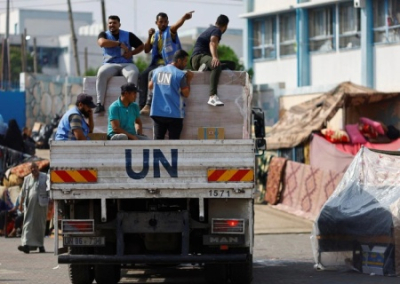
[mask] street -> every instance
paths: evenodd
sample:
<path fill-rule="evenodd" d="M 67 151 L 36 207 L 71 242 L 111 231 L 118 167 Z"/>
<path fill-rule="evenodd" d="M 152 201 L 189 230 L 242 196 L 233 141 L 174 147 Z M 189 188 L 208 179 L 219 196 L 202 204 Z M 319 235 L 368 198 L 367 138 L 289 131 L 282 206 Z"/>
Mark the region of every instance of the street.
<path fill-rule="evenodd" d="M 394 277 L 372 276 L 351 271 L 318 271 L 314 270 L 309 234 L 269 234 L 267 235 L 256 235 L 254 253 L 254 277 L 253 284 L 263 284 L 267 283 L 278 284 L 313 284 L 360 283 L 371 284 L 383 283 L 387 284 L 398 283 L 399 279 Z M 53 255 L 53 238 L 45 238 L 45 245 L 47 252 L 43 254 L 36 252 L 32 252 L 28 255 L 16 250 L 21 240 L 17 238 L 8 238 L 0 237 L 0 283 L 5 284 L 25 283 L 30 284 L 69 284 L 67 265 L 57 265 L 57 257 Z M 202 269 L 197 267 L 182 266 L 180 267 L 165 267 L 159 268 L 137 267 L 133 269 L 122 271 L 122 278 L 120 283 L 205 283 Z"/>

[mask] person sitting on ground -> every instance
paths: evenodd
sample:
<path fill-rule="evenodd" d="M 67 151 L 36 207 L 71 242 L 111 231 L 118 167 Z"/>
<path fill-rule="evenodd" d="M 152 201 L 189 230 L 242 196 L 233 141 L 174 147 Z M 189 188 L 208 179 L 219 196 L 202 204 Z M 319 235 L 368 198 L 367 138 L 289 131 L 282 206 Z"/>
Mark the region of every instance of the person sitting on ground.
<path fill-rule="evenodd" d="M 5 225 L 6 216 L 9 212 L 14 206 L 11 200 L 9 192 L 7 188 L 5 189 L 4 189 L 2 197 L 0 200 L 0 236 L 2 236 L 5 232 L 6 228 L 5 227 L 4 229 Z"/>
<path fill-rule="evenodd" d="M 94 126 L 93 115 L 93 111 L 92 109 L 96 107 L 93 102 L 93 98 L 85 93 L 82 93 L 77 96 L 76 105 L 66 112 L 61 119 L 58 126 L 55 137 L 55 141 L 65 140 L 89 140 L 88 134 L 93 132 Z"/>
<path fill-rule="evenodd" d="M 23 216 L 23 212 L 19 210 L 20 208 L 19 204 L 20 206 L 21 193 L 20 193 L 15 203 L 15 206 L 11 209 L 8 211 L 8 215 L 7 218 L 10 219 L 10 218 L 14 218 L 14 225 L 12 230 L 8 235 L 8 237 L 15 237 L 19 235 L 20 237 L 21 228 L 22 230 Z M 0 217 L 0 225 L 2 218 L 3 217 Z M 1 213 L 0 214 L 0 215 L 1 216 Z M 1 229 L 1 225 L 0 226 Z"/>
<path fill-rule="evenodd" d="M 224 103 L 219 99 L 217 89 L 220 75 L 222 70 L 221 63 L 218 56 L 217 49 L 223 33 L 227 30 L 229 21 L 228 17 L 224 15 L 220 15 L 217 19 L 215 25 L 210 27 L 200 34 L 195 43 L 192 55 L 190 60 L 192 68 L 199 71 L 211 70 L 210 79 L 210 88 L 208 104 L 212 106 L 224 106 Z"/>
<path fill-rule="evenodd" d="M 95 113 L 105 112 L 104 103 L 108 80 L 112 77 L 120 74 L 126 78 L 128 83 L 132 83 L 137 84 L 139 73 L 137 66 L 133 62 L 132 57 L 137 54 L 143 51 L 144 45 L 142 41 L 137 36 L 130 32 L 119 29 L 121 25 L 119 16 L 112 15 L 108 17 L 108 31 L 101 32 L 98 37 L 98 44 L 103 50 L 103 65 L 99 68 L 96 81 L 97 103 Z"/>
<path fill-rule="evenodd" d="M 166 13 L 159 13 L 156 17 L 156 24 L 158 28 L 158 32 L 151 28 L 148 33 L 148 38 L 144 46 L 145 53 L 152 52 L 152 59 L 150 65 L 139 75 L 139 90 L 140 88 L 139 106 L 141 110 L 140 115 L 149 115 L 152 98 L 151 91 L 148 95 L 148 83 L 151 78 L 150 72 L 159 66 L 163 66 L 171 63 L 173 59 L 173 56 L 176 51 L 181 49 L 181 44 L 177 32 L 179 28 L 183 25 L 185 21 L 192 18 L 193 11 L 190 12 L 186 13 L 172 26 L 168 26 L 168 17 Z"/>
<path fill-rule="evenodd" d="M 137 90 L 136 85 L 132 83 L 128 83 L 121 86 L 121 96 L 115 101 L 110 105 L 108 112 L 108 128 L 107 135 L 108 139 L 113 140 L 147 140 L 147 137 L 143 135 L 142 123 L 139 112 L 139 107 L 136 102 Z"/>
<path fill-rule="evenodd" d="M 151 106 L 151 111 L 150 115 L 154 122 L 154 139 L 163 140 L 168 130 L 169 139 L 180 139 L 180 135 L 183 127 L 183 120 L 185 116 L 184 105 L 184 99 L 190 96 L 190 83 L 193 77 L 193 73 L 189 71 L 184 72 L 183 70 L 186 66 L 188 61 L 188 53 L 182 49 L 175 52 L 172 63 L 166 66 L 158 68 L 154 70 L 152 79 L 149 83 L 149 89 L 153 91 L 153 102 Z"/>

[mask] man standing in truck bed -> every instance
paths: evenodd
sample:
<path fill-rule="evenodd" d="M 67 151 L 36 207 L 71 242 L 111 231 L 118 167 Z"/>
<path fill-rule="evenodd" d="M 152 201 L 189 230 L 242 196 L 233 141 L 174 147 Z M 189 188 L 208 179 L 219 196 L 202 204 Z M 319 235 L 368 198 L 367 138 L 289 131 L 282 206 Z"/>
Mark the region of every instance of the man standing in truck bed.
<path fill-rule="evenodd" d="M 210 27 L 202 33 L 201 33 L 196 42 L 194 48 L 191 59 L 191 64 L 194 70 L 203 71 L 207 70 L 211 70 L 210 87 L 209 97 L 208 104 L 212 106 L 224 106 L 224 104 L 219 98 L 217 94 L 217 89 L 220 75 L 222 70 L 221 63 L 218 56 L 217 49 L 223 33 L 227 30 L 229 19 L 226 15 L 220 15 L 217 19 L 216 24 Z"/>
<path fill-rule="evenodd" d="M 167 131 L 168 133 L 169 139 L 179 139 L 183 126 L 183 119 L 185 116 L 184 105 L 184 98 L 189 97 L 190 91 L 190 82 L 193 78 L 193 74 L 190 70 L 185 72 L 182 70 L 186 67 L 188 60 L 188 54 L 183 50 L 179 50 L 175 52 L 172 63 L 154 70 L 152 79 L 149 83 L 149 89 L 153 91 L 153 102 L 150 115 L 154 122 L 154 139 L 159 140 L 163 140 Z"/>
<path fill-rule="evenodd" d="M 133 62 L 132 57 L 137 54 L 143 51 L 144 47 L 143 43 L 137 36 L 130 32 L 122 30 L 120 30 L 120 17 L 113 15 L 108 17 L 108 31 L 101 32 L 98 37 L 98 44 L 103 50 L 103 55 L 104 59 L 103 64 L 98 70 L 96 83 L 97 103 L 95 113 L 99 113 L 104 112 L 104 103 L 107 85 L 109 79 L 114 76 L 121 74 L 127 79 L 128 83 L 132 83 L 137 84 L 139 72 L 138 68 Z"/>

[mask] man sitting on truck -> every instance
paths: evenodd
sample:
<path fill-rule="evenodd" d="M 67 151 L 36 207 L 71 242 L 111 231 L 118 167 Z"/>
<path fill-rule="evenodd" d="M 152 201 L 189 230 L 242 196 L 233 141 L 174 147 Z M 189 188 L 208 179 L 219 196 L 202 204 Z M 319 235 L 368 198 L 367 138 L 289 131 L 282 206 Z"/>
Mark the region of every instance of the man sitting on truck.
<path fill-rule="evenodd" d="M 192 55 L 190 60 L 192 68 L 195 70 L 202 71 L 211 70 L 210 75 L 210 88 L 208 104 L 212 106 L 224 106 L 224 103 L 219 98 L 217 94 L 217 89 L 220 75 L 222 70 L 222 66 L 218 54 L 217 49 L 223 33 L 228 29 L 229 19 L 226 15 L 220 15 L 217 20 L 214 26 L 210 26 L 207 30 L 200 34 L 195 43 Z"/>
<path fill-rule="evenodd" d="M 93 97 L 83 93 L 82 93 L 77 96 L 76 105 L 66 112 L 61 119 L 58 126 L 55 137 L 55 140 L 88 140 L 88 134 L 93 132 L 94 125 L 93 116 L 93 112 L 92 108 L 95 108 L 96 106 L 93 102 Z M 86 118 L 88 121 L 87 123 Z"/>
<path fill-rule="evenodd" d="M 188 53 L 182 49 L 175 52 L 172 63 L 166 66 L 157 68 L 153 72 L 152 80 L 149 83 L 149 89 L 153 91 L 153 102 L 151 106 L 151 110 L 150 115 L 154 122 L 154 139 L 163 140 L 167 131 L 168 133 L 169 139 L 180 139 L 180 135 L 183 127 L 183 119 L 185 115 L 184 106 L 184 98 L 189 97 L 190 91 L 190 83 L 193 77 L 193 73 L 190 71 L 183 71 L 187 64 L 188 60 Z"/>
<path fill-rule="evenodd" d="M 120 17 L 113 15 L 108 17 L 108 31 L 101 32 L 98 37 L 98 44 L 103 50 L 103 55 L 104 59 L 103 64 L 98 70 L 96 83 L 97 103 L 95 113 L 99 113 L 104 112 L 104 102 L 108 80 L 113 76 L 121 74 L 127 79 L 128 83 L 132 83 L 137 84 L 139 73 L 137 66 L 133 62 L 132 57 L 137 54 L 143 51 L 144 45 L 142 41 L 137 36 L 130 32 L 122 30 L 120 30 Z"/>
<path fill-rule="evenodd" d="M 137 94 L 137 89 L 135 84 L 131 83 L 128 83 L 121 86 L 121 96 L 115 101 L 110 105 L 108 112 L 108 128 L 107 135 L 108 139 L 113 140 L 146 140 L 149 139 L 145 136 L 143 136 L 142 129 L 142 123 L 139 112 L 139 107 L 135 101 Z"/>

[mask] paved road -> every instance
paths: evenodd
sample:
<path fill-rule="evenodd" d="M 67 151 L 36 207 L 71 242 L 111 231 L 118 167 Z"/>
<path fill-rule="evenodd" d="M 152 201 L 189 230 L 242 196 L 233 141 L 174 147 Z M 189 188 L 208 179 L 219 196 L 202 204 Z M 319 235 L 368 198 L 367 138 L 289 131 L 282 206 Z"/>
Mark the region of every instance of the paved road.
<path fill-rule="evenodd" d="M 316 271 L 313 267 L 313 260 L 309 233 L 303 234 L 289 234 L 260 234 L 255 236 L 254 263 L 254 279 L 253 284 L 335 284 L 339 283 L 354 284 L 399 284 L 399 278 L 367 275 L 348 270 L 344 271 Z M 27 255 L 18 251 L 17 247 L 20 243 L 20 239 L 0 237 L 0 284 L 69 284 L 67 265 L 57 265 L 57 259 L 53 254 L 53 238 L 45 238 L 45 246 L 48 252 L 44 254 L 33 252 Z M 173 283 L 177 284 L 184 283 L 201 284 L 205 283 L 202 269 L 189 267 L 152 269 L 144 269 L 140 267 L 134 270 L 124 270 L 122 279 L 120 283 Z M 272 213 L 268 222 L 278 224 L 270 225 L 270 229 L 276 231 L 280 221 L 288 218 L 287 222 L 295 222 L 296 218 L 291 218 L 279 212 Z M 269 209 L 257 207 L 256 219 L 263 212 Z M 284 227 L 290 223 L 282 222 Z M 282 220 L 274 215 L 281 216 Z M 304 225 L 309 226 L 308 221 Z"/>

